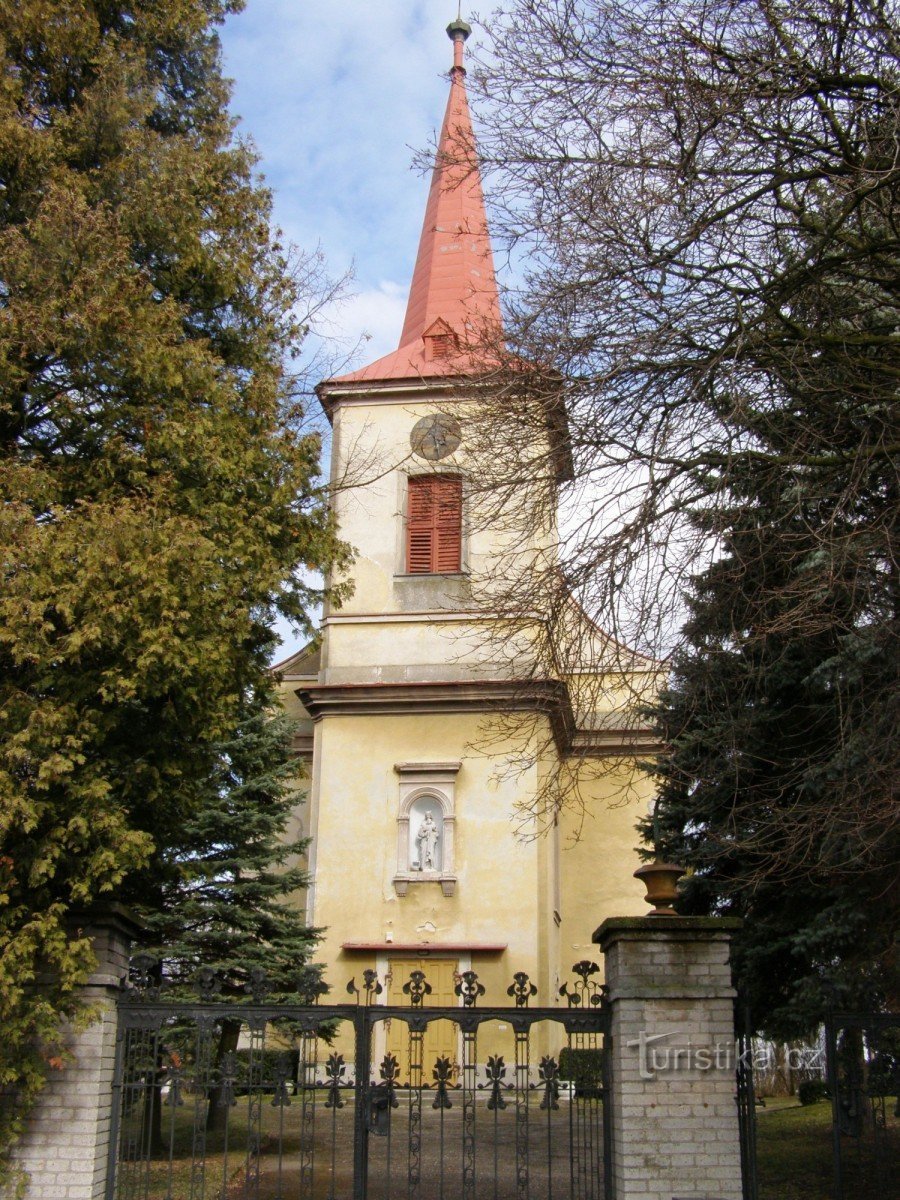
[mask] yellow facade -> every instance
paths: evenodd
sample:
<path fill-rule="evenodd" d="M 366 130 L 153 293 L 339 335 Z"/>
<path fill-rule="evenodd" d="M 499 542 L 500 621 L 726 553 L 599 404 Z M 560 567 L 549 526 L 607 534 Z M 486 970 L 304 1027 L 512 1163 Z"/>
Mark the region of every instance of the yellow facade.
<path fill-rule="evenodd" d="M 650 785 L 639 782 L 630 749 L 607 732 L 603 738 L 604 771 L 588 753 L 555 743 L 548 716 L 529 711 L 514 674 L 528 648 L 497 654 L 488 637 L 492 615 L 470 595 L 470 577 L 486 573 L 499 547 L 489 528 L 464 533 L 462 571 L 449 575 L 409 575 L 404 568 L 405 488 L 409 474 L 467 470 L 465 439 L 455 453 L 433 466 L 410 451 L 410 432 L 422 415 L 453 410 L 465 428 L 465 398 L 419 383 L 401 388 L 355 387 L 346 394 L 333 389 L 335 479 L 352 475 L 357 462 L 367 464 L 362 479 L 335 494 L 341 533 L 356 549 L 352 596 L 339 610 L 325 612 L 321 646 L 315 656 L 300 654 L 282 665 L 284 698 L 312 735 L 305 826 L 310 836 L 308 920 L 325 931 L 317 955 L 339 1000 L 345 982 L 370 966 L 396 991 L 395 965 L 432 959 L 459 972 L 473 968 L 496 1003 L 503 1003 L 514 971 L 525 971 L 540 990 L 535 1002 L 552 1004 L 574 961 L 595 957 L 590 935 L 606 916 L 642 913 L 642 889 L 632 877 L 637 862 L 635 821 L 646 809 Z M 566 758 L 579 781 L 585 812 L 564 812 L 543 832 L 522 825 L 521 812 L 541 789 L 541 778 Z M 404 814 L 404 797 L 425 790 L 443 818 L 443 879 L 414 865 L 417 810 Z M 523 727 L 498 727 L 494 705 L 523 709 Z M 610 678 L 604 693 L 614 702 L 621 682 Z"/>

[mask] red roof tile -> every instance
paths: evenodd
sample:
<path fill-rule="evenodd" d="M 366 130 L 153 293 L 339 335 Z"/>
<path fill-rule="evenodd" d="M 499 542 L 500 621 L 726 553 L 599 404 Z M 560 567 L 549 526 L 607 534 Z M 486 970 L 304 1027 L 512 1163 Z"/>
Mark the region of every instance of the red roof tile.
<path fill-rule="evenodd" d="M 478 163 L 465 85 L 465 70 L 462 64 L 463 46 L 468 27 L 456 21 L 447 30 L 454 43 L 454 66 L 450 73 L 450 93 L 439 142 L 399 348 L 371 364 L 330 382 L 376 381 L 463 374 L 477 370 L 480 348 L 501 330 L 501 314 Z M 444 341 L 426 344 L 437 321 L 437 336 Z M 449 353 L 444 328 L 453 331 Z"/>

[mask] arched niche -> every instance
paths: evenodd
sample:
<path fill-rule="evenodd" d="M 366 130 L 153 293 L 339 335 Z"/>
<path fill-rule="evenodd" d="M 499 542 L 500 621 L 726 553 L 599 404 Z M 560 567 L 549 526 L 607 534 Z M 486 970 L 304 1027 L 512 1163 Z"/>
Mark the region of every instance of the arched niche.
<path fill-rule="evenodd" d="M 398 895 L 405 896 L 411 884 L 439 882 L 445 896 L 453 895 L 457 880 L 454 869 L 455 815 L 455 786 L 460 762 L 401 763 L 394 766 L 400 778 L 398 801 L 398 857 L 394 885 Z"/>

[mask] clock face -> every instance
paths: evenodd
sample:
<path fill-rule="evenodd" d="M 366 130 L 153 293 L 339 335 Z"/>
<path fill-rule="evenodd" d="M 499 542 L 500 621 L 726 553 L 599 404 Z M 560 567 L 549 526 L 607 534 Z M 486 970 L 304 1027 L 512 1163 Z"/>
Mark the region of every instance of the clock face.
<path fill-rule="evenodd" d="M 461 427 L 456 418 L 442 413 L 436 413 L 424 417 L 417 421 L 410 435 L 410 444 L 415 454 L 429 461 L 439 460 L 453 453 L 461 444 Z"/>

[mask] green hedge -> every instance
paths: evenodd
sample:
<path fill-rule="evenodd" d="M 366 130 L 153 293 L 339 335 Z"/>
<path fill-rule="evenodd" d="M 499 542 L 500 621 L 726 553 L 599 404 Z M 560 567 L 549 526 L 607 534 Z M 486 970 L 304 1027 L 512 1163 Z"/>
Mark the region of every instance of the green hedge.
<path fill-rule="evenodd" d="M 559 1078 L 574 1083 L 576 1097 L 597 1097 L 602 1094 L 603 1082 L 603 1051 L 599 1049 L 579 1049 L 565 1046 L 560 1053 L 560 1063 Z"/>
<path fill-rule="evenodd" d="M 820 1102 L 826 1098 L 828 1093 L 825 1081 L 820 1079 L 807 1079 L 800 1083 L 798 1089 L 798 1098 L 801 1105 L 808 1105 Z"/>

